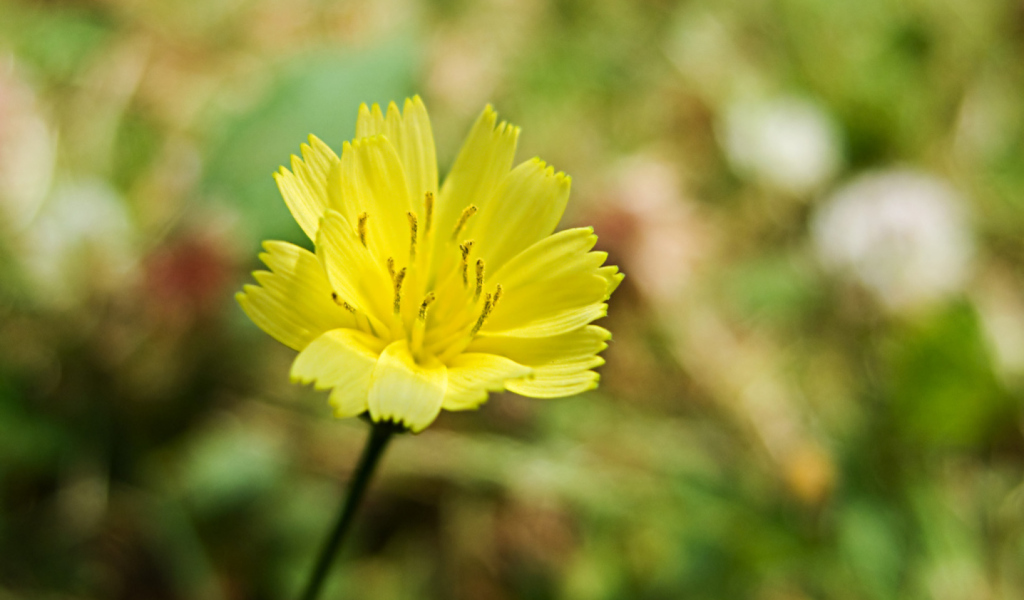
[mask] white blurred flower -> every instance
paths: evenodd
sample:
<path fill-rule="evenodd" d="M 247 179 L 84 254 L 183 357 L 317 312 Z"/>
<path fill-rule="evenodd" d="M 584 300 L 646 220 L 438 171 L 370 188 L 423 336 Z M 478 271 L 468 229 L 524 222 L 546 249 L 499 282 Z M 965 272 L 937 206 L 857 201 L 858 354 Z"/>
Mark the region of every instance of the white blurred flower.
<path fill-rule="evenodd" d="M 813 226 L 814 243 L 820 260 L 827 269 L 850 276 L 875 294 L 888 309 L 898 311 L 915 308 L 944 298 L 961 290 L 972 271 L 973 246 L 966 211 L 962 200 L 947 183 L 932 176 L 911 171 L 893 170 L 860 177 L 836 192 L 815 215 Z"/>
<path fill-rule="evenodd" d="M 840 139 L 837 126 L 827 112 L 817 104 L 805 99 L 787 96 L 763 101 L 744 101 L 733 103 L 726 111 L 720 127 L 720 142 L 731 165 L 738 172 L 783 192 L 798 195 L 808 194 L 819 188 L 835 175 L 841 162 Z"/>
<path fill-rule="evenodd" d="M 57 186 L 34 220 L 21 236 L 21 251 L 24 268 L 39 292 L 55 304 L 68 304 L 78 299 L 80 293 L 90 289 L 108 289 L 124 281 L 133 272 L 137 262 L 134 226 L 119 195 L 102 180 L 85 180 Z"/>
<path fill-rule="evenodd" d="M 34 91 L 19 78 L 11 60 L 4 60 L 0 56 L 0 213 L 9 232 L 17 231 L 26 226 L 36 213 L 50 188 L 56 154 L 56 138 L 40 111 Z"/>

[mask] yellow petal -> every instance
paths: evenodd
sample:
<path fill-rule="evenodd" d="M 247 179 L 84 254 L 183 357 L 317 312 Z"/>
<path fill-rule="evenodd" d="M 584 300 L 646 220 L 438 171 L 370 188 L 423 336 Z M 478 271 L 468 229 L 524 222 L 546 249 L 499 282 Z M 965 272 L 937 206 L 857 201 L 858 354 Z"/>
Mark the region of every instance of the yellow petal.
<path fill-rule="evenodd" d="M 538 370 L 531 376 L 506 382 L 506 389 L 519 395 L 536 398 L 556 398 L 574 395 L 597 388 L 600 377 L 595 371 L 584 370 L 566 374 L 551 374 Z"/>
<path fill-rule="evenodd" d="M 597 270 L 598 275 L 606 280 L 608 287 L 607 293 L 609 297 L 617 288 L 624 278 L 624 274 L 620 273 L 617 266 L 604 266 Z"/>
<path fill-rule="evenodd" d="M 354 212 L 357 216 L 366 213 L 366 244 L 381 264 L 390 257 L 400 265 L 408 264 L 411 234 L 407 213 L 413 210 L 401 162 L 392 144 L 384 136 L 374 136 L 356 140 L 343 146 L 340 170 L 341 185 L 340 196 L 343 203 L 358 207 Z"/>
<path fill-rule="evenodd" d="M 335 210 L 341 214 L 351 223 L 357 223 L 360 206 L 353 199 L 356 195 L 352 182 L 343 179 L 342 159 L 333 163 L 328 174 L 326 189 L 327 197 L 327 208 Z"/>
<path fill-rule="evenodd" d="M 428 356 L 418 364 L 410 352 L 407 341 L 403 339 L 386 346 L 373 371 L 369 397 L 369 409 L 371 417 L 375 422 L 390 421 L 403 424 L 416 433 L 431 424 L 440 412 L 447 385 L 447 368 L 433 356 Z"/>
<path fill-rule="evenodd" d="M 384 134 L 384 116 L 379 105 L 375 103 L 370 108 L 364 103 L 359 106 L 356 128 L 356 138 L 363 138 Z"/>
<path fill-rule="evenodd" d="M 328 176 L 338 163 L 339 159 L 326 144 L 311 134 L 308 143 L 301 146 L 302 159 L 293 155 L 291 161 L 292 171 L 282 167 L 274 176 L 280 191 L 291 213 L 303 230 L 314 241 L 320 217 L 328 206 Z"/>
<path fill-rule="evenodd" d="M 384 134 L 393 144 L 398 154 L 404 169 L 410 197 L 419 217 L 425 217 L 422 207 L 426 192 L 436 195 L 438 179 L 436 151 L 428 114 L 419 95 L 405 101 L 404 108 L 401 114 L 394 102 L 389 106 L 384 126 Z"/>
<path fill-rule="evenodd" d="M 533 371 L 528 367 L 517 363 L 507 358 L 493 354 L 479 353 L 463 353 L 448 363 L 448 386 L 442 405 L 445 410 L 465 410 L 474 409 L 487 400 L 488 392 L 502 391 L 507 380 L 525 376 Z"/>
<path fill-rule="evenodd" d="M 333 165 L 338 161 L 338 157 L 330 147 L 316 136 L 311 134 L 308 138 L 308 145 L 304 144 L 300 147 L 304 162 L 308 169 L 311 176 L 309 185 L 322 193 L 327 175 Z"/>
<path fill-rule="evenodd" d="M 342 418 L 357 415 L 367 410 L 368 398 L 374 367 L 385 344 L 373 336 L 351 329 L 336 329 L 327 332 L 315 339 L 298 355 L 291 369 L 292 382 L 313 383 L 317 390 L 332 389 L 328 402 L 335 408 L 335 417 Z"/>
<path fill-rule="evenodd" d="M 610 332 L 598 326 L 590 325 L 575 331 L 555 336 L 539 338 L 520 338 L 505 336 L 480 336 L 469 347 L 468 352 L 489 352 L 505 356 L 519 364 L 532 367 L 532 372 L 527 376 L 506 382 L 507 389 L 521 395 L 546 398 L 570 395 L 596 387 L 598 376 L 589 370 L 605 363 L 597 354 L 605 349 L 611 336 Z"/>
<path fill-rule="evenodd" d="M 622 277 L 615 267 L 600 268 L 607 256 L 604 252 L 588 252 L 597 241 L 590 227 L 563 231 L 542 240 L 514 257 L 487 280 L 502 285 L 504 295 L 481 330 L 484 334 L 501 334 L 522 337 L 540 337 L 556 335 L 579 329 L 594 320 L 605 316 L 607 309 L 605 302 Z"/>
<path fill-rule="evenodd" d="M 259 255 L 272 272 L 260 271 L 253 273 L 260 285 L 246 285 L 236 298 L 247 315 L 262 329 L 279 341 L 296 350 L 301 350 L 311 341 L 327 330 L 354 325 L 353 315 L 332 300 L 332 288 L 320 263 L 312 253 L 292 244 L 271 241 L 263 243 L 267 253 Z"/>
<path fill-rule="evenodd" d="M 316 242 L 316 253 L 331 285 L 339 298 L 370 317 L 377 334 L 383 336 L 389 328 L 384 325 L 392 320 L 393 288 L 388 275 L 384 269 L 361 243 L 355 226 L 347 221 L 340 213 L 329 209 L 322 218 Z"/>
<path fill-rule="evenodd" d="M 607 348 L 607 342 L 611 337 L 611 332 L 593 324 L 582 328 L 555 336 L 535 338 L 525 338 L 497 335 L 480 335 L 467 347 L 467 352 L 481 352 L 502 355 L 520 364 L 536 367 L 565 364 L 582 364 Z"/>
<path fill-rule="evenodd" d="M 491 203 L 476 215 L 467 230 L 465 238 L 478 240 L 479 257 L 483 259 L 488 269 L 497 269 L 522 250 L 550 235 L 557 225 L 565 209 L 569 196 L 571 179 L 563 173 L 556 173 L 541 160 L 535 158 L 521 164 L 506 175 L 499 186 Z"/>
<path fill-rule="evenodd" d="M 463 210 L 472 204 L 482 211 L 488 205 L 498 186 L 511 167 L 515 152 L 519 128 L 504 122 L 497 124 L 497 114 L 489 104 L 474 124 L 442 186 L 437 204 L 435 223 L 436 230 L 435 243 L 441 245 L 448 243 L 453 229 Z"/>
<path fill-rule="evenodd" d="M 428 114 L 420 97 L 417 95 L 406 100 L 401 112 L 393 101 L 389 104 L 386 116 L 382 112 L 379 105 L 375 104 L 370 108 L 364 104 L 360 106 L 356 130 L 356 138 L 384 135 L 394 147 L 404 168 L 410 197 L 414 206 L 420 209 L 426 193 L 436 194 L 438 178 L 436 151 Z M 417 210 L 417 216 L 425 217 L 422 210 Z"/>

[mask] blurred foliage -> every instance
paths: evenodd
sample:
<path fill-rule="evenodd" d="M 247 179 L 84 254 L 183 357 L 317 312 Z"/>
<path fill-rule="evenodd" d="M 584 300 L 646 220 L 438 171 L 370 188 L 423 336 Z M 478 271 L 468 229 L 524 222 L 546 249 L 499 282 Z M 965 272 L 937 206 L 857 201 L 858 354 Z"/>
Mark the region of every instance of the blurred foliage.
<path fill-rule="evenodd" d="M 396 440 L 324 597 L 369 598 L 879 600 L 1006 600 L 1024 597 L 1024 149 L 1024 8 L 1010 0 L 828 2 L 819 0 L 384 0 L 373 3 L 266 0 L 168 2 L 0 0 L 0 598 L 284 598 L 296 595 L 333 516 L 366 434 L 364 422 L 331 420 L 324 395 L 287 383 L 292 353 L 255 328 L 231 300 L 256 263 L 260 239 L 304 242 L 270 177 L 312 132 L 336 148 L 353 134 L 357 105 L 422 94 L 432 115 L 443 173 L 471 121 L 486 101 L 521 128 L 519 159 L 537 155 L 572 175 L 575 191 L 563 225 L 594 224 L 603 247 L 628 275 L 603 324 L 614 332 L 600 390 L 574 398 L 538 402 L 500 393 L 476 413 L 446 413 L 425 433 Z M 830 230 L 821 216 L 843 189 L 853 195 L 855 221 Z M 934 190 L 951 190 L 958 209 L 943 213 Z M 876 196 L 850 186 L 874 172 Z M 920 176 L 879 201 L 907 170 Z"/>
<path fill-rule="evenodd" d="M 292 65 L 284 65 L 282 75 L 271 85 L 272 91 L 255 107 L 232 119 L 225 125 L 218 141 L 213 142 L 206 161 L 207 193 L 241 205 L 236 209 L 251 221 L 245 229 L 254 236 L 253 242 L 264 239 L 285 239 L 299 244 L 304 237 L 273 187 L 267 185 L 268 174 L 277 170 L 284 157 L 297 153 L 294 140 L 304 140 L 312 131 L 319 137 L 332 140 L 347 139 L 355 128 L 355 112 L 343 108 L 376 102 L 386 106 L 389 101 L 412 95 L 413 48 L 407 40 L 399 40 L 350 55 L 335 51 L 297 57 Z"/>

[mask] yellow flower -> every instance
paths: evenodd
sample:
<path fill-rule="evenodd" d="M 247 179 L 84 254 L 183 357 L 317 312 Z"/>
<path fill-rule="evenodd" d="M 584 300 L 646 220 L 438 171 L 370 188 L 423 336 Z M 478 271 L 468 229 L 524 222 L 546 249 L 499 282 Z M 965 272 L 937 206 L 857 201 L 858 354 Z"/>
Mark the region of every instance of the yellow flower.
<path fill-rule="evenodd" d="M 562 397 L 595 388 L 609 331 L 589 323 L 607 314 L 606 301 L 623 277 L 614 266 L 602 266 L 607 254 L 590 251 L 597 240 L 591 228 L 569 229 L 552 235 L 569 198 L 570 178 L 535 158 L 511 168 L 520 129 L 498 119 L 489 105 L 479 116 L 439 192 L 435 148 L 428 115 L 419 96 L 406 101 L 402 112 L 392 102 L 385 116 L 377 105 L 360 107 L 355 140 L 344 143 L 340 158 L 316 136 L 275 177 L 291 213 L 315 245 L 316 254 L 285 242 L 267 241 L 261 258 L 270 270 L 253 273 L 259 285 L 247 285 L 236 297 L 252 321 L 278 340 L 300 352 L 291 369 L 292 380 L 331 390 L 329 401 L 339 418 L 368 412 L 373 421 L 393 421 L 418 432 L 430 424 L 442 410 L 475 409 L 487 399 L 488 392 L 506 390 L 536 398 Z"/>

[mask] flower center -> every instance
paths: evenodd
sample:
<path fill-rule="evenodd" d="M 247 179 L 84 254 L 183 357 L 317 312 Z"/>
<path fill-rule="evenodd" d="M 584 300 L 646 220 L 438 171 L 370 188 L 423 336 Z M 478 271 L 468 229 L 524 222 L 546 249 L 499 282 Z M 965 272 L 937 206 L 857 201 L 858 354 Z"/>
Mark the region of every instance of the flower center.
<path fill-rule="evenodd" d="M 483 258 L 471 259 L 476 241 L 471 239 L 457 240 L 479 208 L 472 204 L 463 209 L 449 238 L 435 247 L 433 242 L 433 193 L 425 196 L 423 225 L 421 229 L 419 217 L 411 211 L 407 213 L 409 232 L 408 266 L 399 266 L 400 257 L 387 256 L 384 266 L 391 282 L 391 317 L 382 321 L 383 314 L 375 318 L 355 307 L 332 291 L 332 297 L 336 303 L 355 315 L 358 329 L 387 341 L 405 338 L 418 363 L 433 355 L 444 363 L 461 353 L 479 333 L 501 298 L 502 286 L 498 283 L 492 292 L 485 292 L 486 266 Z M 373 216 L 363 211 L 357 216 L 356 231 L 360 242 L 367 250 L 372 248 L 370 223 Z M 405 303 L 410 297 L 420 299 L 418 305 Z M 439 253 L 436 261 L 433 253 Z"/>

